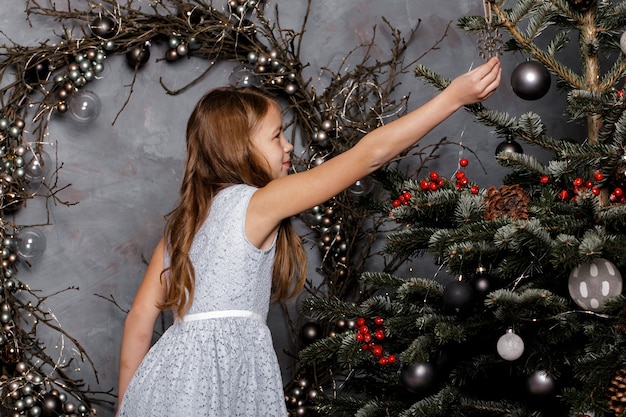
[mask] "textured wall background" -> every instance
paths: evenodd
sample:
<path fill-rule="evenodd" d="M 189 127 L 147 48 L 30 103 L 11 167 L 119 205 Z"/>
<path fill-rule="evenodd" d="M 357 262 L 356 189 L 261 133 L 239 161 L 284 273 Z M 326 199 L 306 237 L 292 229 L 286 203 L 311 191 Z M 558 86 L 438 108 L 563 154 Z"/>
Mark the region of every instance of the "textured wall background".
<path fill-rule="evenodd" d="M 228 83 L 233 67 L 224 63 L 198 87 L 178 96 L 168 96 L 158 83 L 160 78 L 171 88 L 184 85 L 202 72 L 207 64 L 204 60 L 184 60 L 170 64 L 154 61 L 163 56 L 164 50 L 153 47 L 151 62 L 140 72 L 128 105 L 113 125 L 114 120 L 128 96 L 132 75 L 122 56 L 108 59 L 103 79 L 88 86 L 102 101 L 102 112 L 95 122 L 81 125 L 68 117 L 54 116 L 46 151 L 61 162 L 60 185 L 72 184 L 59 195 L 63 200 L 79 203 L 71 206 L 54 205 L 46 209 L 42 202 L 35 200 L 17 214 L 17 224 L 44 224 L 49 213 L 52 225 L 43 227 L 47 240 L 47 251 L 30 269 L 20 270 L 20 279 L 45 294 L 76 287 L 47 300 L 47 305 L 65 329 L 80 341 L 95 363 L 98 378 L 86 365 L 76 367 L 76 376 L 84 379 L 96 390 L 116 389 L 118 357 L 124 314 L 116 305 L 102 297 L 113 298 L 123 310 L 129 307 L 163 225 L 163 215 L 169 211 L 177 197 L 185 154 L 184 131 L 188 115 L 199 96 L 212 87 Z M 337 69 L 343 57 L 355 47 L 370 40 L 373 26 L 378 25 L 375 57 L 386 58 L 391 40 L 382 21 L 383 16 L 405 35 L 421 21 L 406 62 L 423 54 L 443 36 L 449 23 L 466 14 L 482 14 L 482 2 L 478 0 L 388 0 L 377 2 L 366 0 L 315 0 L 309 19 L 301 61 L 310 63 L 308 71 L 318 85 L 324 86 L 319 70 L 323 65 Z M 495 164 L 494 151 L 501 138 L 494 137 L 487 128 L 476 124 L 469 115 L 459 112 L 430 134 L 422 143 L 434 143 L 444 136 L 469 146 L 481 160 L 465 152 L 470 161 L 469 177 L 484 187 L 498 184 L 504 170 Z M 504 76 L 502 87 L 486 104 L 516 115 L 532 110 L 541 113 L 553 136 L 581 136 L 576 127 L 563 124 L 559 102 L 563 100 L 554 90 L 538 102 L 526 102 L 516 97 L 510 89 L 509 78 L 513 67 L 526 57 L 506 54 L 503 59 Z M 437 49 L 428 54 L 419 62 L 450 78 L 479 64 L 475 37 L 466 35 L 452 25 Z M 14 42 L 25 46 L 53 37 L 61 23 L 35 17 L 31 28 L 25 20 L 24 3 L 18 0 L 0 0 L 0 44 Z M 292 351 L 288 328 L 281 309 L 276 305 L 271 311 L 268 322 L 273 331 L 286 382 L 290 375 L 291 360 L 282 350 Z M 303 0 L 267 1 L 269 11 L 278 3 L 282 27 L 299 31 L 306 4 Z M 400 94 L 411 94 L 410 107 L 415 109 L 435 92 L 408 73 L 399 89 Z M 460 148 L 448 148 L 432 168 L 447 176 L 455 171 Z M 51 336 L 47 344 L 49 349 L 58 349 L 61 360 L 72 356 L 67 344 Z M 432 274 L 432 260 L 418 259 L 410 266 L 419 274 Z M 99 407 L 101 417 L 113 416 L 113 408 Z M 311 252 L 311 270 L 315 267 L 317 256 L 314 248 Z M 137 5 L 147 5 L 149 1 L 135 1 Z"/>

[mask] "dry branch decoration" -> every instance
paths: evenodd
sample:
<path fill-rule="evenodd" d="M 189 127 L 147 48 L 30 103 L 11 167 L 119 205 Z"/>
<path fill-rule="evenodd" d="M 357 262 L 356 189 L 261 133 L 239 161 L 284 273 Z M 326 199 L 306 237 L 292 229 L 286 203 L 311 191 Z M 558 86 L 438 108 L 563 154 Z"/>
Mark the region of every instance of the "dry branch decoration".
<path fill-rule="evenodd" d="M 312 2 L 308 0 L 300 31 L 280 27 L 278 5 L 267 15 L 263 2 L 256 0 L 233 0 L 217 6 L 205 1 L 155 0 L 147 3 L 130 0 L 122 4 L 112 0 L 62 2 L 26 0 L 26 19 L 32 26 L 34 18 L 49 18 L 60 23 L 54 38 L 26 47 L 13 42 L 8 34 L 0 32 L 8 43 L 0 46 L 0 156 L 0 226 L 2 257 L 0 280 L 0 299 L 2 327 L 0 331 L 0 409 L 13 416 L 28 415 L 97 416 L 96 403 L 112 403 L 113 391 L 98 391 L 66 376 L 65 371 L 73 360 L 88 361 L 97 377 L 96 367 L 78 341 L 65 332 L 45 305 L 47 297 L 39 294 L 18 278 L 18 271 L 35 261 L 39 229 L 50 224 L 49 204 L 47 224 L 19 225 L 11 222 L 10 215 L 25 208 L 27 199 L 43 198 L 57 206 L 76 204 L 60 199 L 58 193 L 66 187 L 59 184 L 61 162 L 50 157 L 43 148 L 49 142 L 48 127 L 51 122 L 64 122 L 66 112 L 88 121 L 97 112 L 98 97 L 87 94 L 86 85 L 101 81 L 105 61 L 116 56 L 126 60 L 135 73 L 118 115 L 127 108 L 142 68 L 148 61 L 164 62 L 193 59 L 203 59 L 207 67 L 200 76 L 182 88 L 173 90 L 161 79 L 161 85 L 166 95 L 182 94 L 209 75 L 217 61 L 228 61 L 238 64 L 236 85 L 252 84 L 261 86 L 273 93 L 285 104 L 293 141 L 300 140 L 304 150 L 294 165 L 294 170 L 306 170 L 351 147 L 368 131 L 406 112 L 408 95 L 395 99 L 398 75 L 406 74 L 415 61 L 405 64 L 403 56 L 414 32 L 406 39 L 383 18 L 393 46 L 386 61 L 372 59 L 376 31 L 374 27 L 371 43 L 357 46 L 342 60 L 357 59 L 351 71 L 320 68 L 330 81 L 323 91 L 317 91 L 311 79 L 304 79 L 303 70 L 308 64 L 300 60 L 301 44 Z M 358 278 L 372 252 L 373 237 L 387 220 L 382 217 L 371 219 L 375 211 L 367 203 L 374 179 L 364 178 L 350 190 L 302 215 L 302 220 L 312 230 L 307 238 L 320 247 L 323 257 L 319 270 L 323 278 L 321 283 L 309 282 L 306 291 L 314 296 L 359 297 Z M 57 332 L 78 351 L 78 359 L 55 359 L 38 339 L 37 329 L 42 324 Z M 167 44 L 167 53 L 162 57 L 150 57 L 154 44 Z M 304 406 L 300 400 L 290 411 L 301 415 Z M 296 321 L 289 319 L 294 335 L 298 334 Z M 305 375 L 318 384 L 315 375 Z M 71 288 L 52 295 L 59 296 Z"/>

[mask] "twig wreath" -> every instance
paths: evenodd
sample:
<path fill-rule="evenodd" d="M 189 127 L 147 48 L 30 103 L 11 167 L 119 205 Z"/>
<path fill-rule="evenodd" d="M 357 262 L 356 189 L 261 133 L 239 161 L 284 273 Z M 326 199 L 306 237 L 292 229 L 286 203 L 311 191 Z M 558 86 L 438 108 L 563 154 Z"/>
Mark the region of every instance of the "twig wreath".
<path fill-rule="evenodd" d="M 376 32 L 374 27 L 371 43 L 356 47 L 343 60 L 358 58 L 351 71 L 320 68 L 330 81 L 323 91 L 317 91 L 310 79 L 304 79 L 303 70 L 307 65 L 300 58 L 302 40 L 312 4 L 307 0 L 301 28 L 297 31 L 281 28 L 277 5 L 272 20 L 266 16 L 262 0 L 232 0 L 215 8 L 210 1 L 157 0 L 139 5 L 133 0 L 121 4 L 113 0 L 62 2 L 26 0 L 26 14 L 29 25 L 33 16 L 49 17 L 60 23 L 55 41 L 47 40 L 29 48 L 18 44 L 3 33 L 9 44 L 0 45 L 0 216 L 2 261 L 0 279 L 0 393 L 0 408 L 9 415 L 76 416 L 97 415 L 96 404 L 112 403 L 113 391 L 94 391 L 81 380 L 72 380 L 64 371 L 72 360 L 60 360 L 51 356 L 38 338 L 37 329 L 42 325 L 60 333 L 74 348 L 81 360 L 89 362 L 97 378 L 96 367 L 78 341 L 59 326 L 54 314 L 44 307 L 46 299 L 66 291 L 42 296 L 19 279 L 18 272 L 36 260 L 46 239 L 39 228 L 50 224 L 50 212 L 46 225 L 22 225 L 13 223 L 11 215 L 25 209 L 28 199 L 44 198 L 47 206 L 76 204 L 60 198 L 59 193 L 68 186 L 59 185 L 60 163 L 45 152 L 43 145 L 49 142 L 48 125 L 68 114 L 85 122 L 98 115 L 100 99 L 84 87 L 101 79 L 106 60 L 121 55 L 133 70 L 134 77 L 118 116 L 127 106 L 142 68 L 151 58 L 151 47 L 156 44 L 167 44 L 167 53 L 154 61 L 205 60 L 206 68 L 199 77 L 182 88 L 172 89 L 161 79 L 160 84 L 167 95 L 183 94 L 206 77 L 218 61 L 235 62 L 239 67 L 234 84 L 262 86 L 284 102 L 293 141 L 300 140 L 304 150 L 294 165 L 295 171 L 308 169 L 349 148 L 368 131 L 405 112 L 408 96 L 393 100 L 398 75 L 406 73 L 415 62 L 404 63 L 403 56 L 415 30 L 407 40 L 383 18 L 394 44 L 386 61 L 372 60 L 371 52 Z M 309 283 L 305 290 L 316 296 L 322 292 L 327 296 L 342 298 L 358 294 L 358 277 L 371 253 L 373 242 L 367 238 L 380 229 L 385 220 L 384 216 L 371 220 L 380 208 L 368 196 L 374 180 L 366 178 L 341 195 L 301 216 L 323 254 L 319 270 L 323 280 L 318 284 Z M 397 260 L 388 264 L 387 269 L 397 268 Z M 290 321 L 294 334 L 298 333 L 295 323 Z"/>

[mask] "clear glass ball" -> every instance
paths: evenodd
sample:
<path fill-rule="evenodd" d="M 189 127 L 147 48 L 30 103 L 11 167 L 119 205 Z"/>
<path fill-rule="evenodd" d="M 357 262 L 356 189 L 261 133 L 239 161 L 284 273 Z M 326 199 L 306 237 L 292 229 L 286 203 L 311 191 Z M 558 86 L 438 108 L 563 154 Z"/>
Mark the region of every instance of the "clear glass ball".
<path fill-rule="evenodd" d="M 45 251 L 46 247 L 46 237 L 40 228 L 30 228 L 19 231 L 18 237 L 17 252 L 20 257 L 29 261 L 30 262 L 39 258 L 40 258 Z"/>
<path fill-rule="evenodd" d="M 73 95 L 69 101 L 68 111 L 74 120 L 83 123 L 88 123 L 94 121 L 99 115 L 102 107 L 100 99 L 97 94 L 88 90 L 79 90 Z"/>

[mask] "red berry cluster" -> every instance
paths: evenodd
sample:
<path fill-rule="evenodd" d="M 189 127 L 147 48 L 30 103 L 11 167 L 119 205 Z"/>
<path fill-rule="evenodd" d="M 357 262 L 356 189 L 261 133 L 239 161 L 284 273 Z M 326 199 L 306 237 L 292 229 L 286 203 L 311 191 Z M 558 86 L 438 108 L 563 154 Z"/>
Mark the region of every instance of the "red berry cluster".
<path fill-rule="evenodd" d="M 600 194 L 601 190 L 596 186 L 596 182 L 600 182 L 604 179 L 604 175 L 599 171 L 594 174 L 594 179 L 583 180 L 583 179 L 579 177 L 575 178 L 572 182 L 573 187 L 572 191 L 573 195 L 572 196 L 568 190 L 564 189 L 559 192 L 559 198 L 564 201 L 570 200 L 575 203 L 577 202 L 577 198 L 581 192 L 591 191 L 592 194 L 596 196 Z M 611 201 L 615 202 L 626 203 L 626 196 L 624 196 L 624 192 L 620 187 L 616 187 L 613 191 L 610 196 Z M 540 178 L 540 182 L 547 185 L 550 181 L 550 176 L 545 175 Z"/>
<path fill-rule="evenodd" d="M 444 186 L 445 184 L 445 179 L 439 176 L 439 174 L 435 171 L 431 171 L 429 175 L 428 179 L 424 179 L 420 181 L 420 189 L 424 191 L 435 191 Z"/>
<path fill-rule="evenodd" d="M 403 205 L 408 206 L 411 198 L 411 193 L 406 190 L 405 190 L 392 202 L 392 206 L 395 208 L 400 206 Z"/>
<path fill-rule="evenodd" d="M 384 321 L 381 317 L 376 317 L 373 321 L 375 326 L 373 330 L 368 326 L 365 318 L 362 317 L 357 319 L 356 324 L 357 332 L 355 335 L 357 342 L 361 343 L 361 348 L 372 353 L 373 356 L 377 358 L 380 365 L 389 365 L 395 363 L 397 359 L 395 354 L 386 355 L 381 344 L 380 343 L 385 337 L 384 327 L 382 326 Z"/>
<path fill-rule="evenodd" d="M 420 188 L 424 191 L 435 191 L 444 186 L 445 182 L 444 178 L 440 177 L 436 171 L 432 171 L 429 175 L 428 179 L 423 179 L 420 183 Z M 470 180 L 466 176 L 465 171 L 459 169 L 454 176 L 456 189 L 460 191 L 465 188 L 470 187 L 471 192 L 478 195 L 479 187 L 475 185 L 470 186 Z M 465 158 L 461 158 L 459 161 L 459 166 L 463 168 L 469 166 L 469 161 Z"/>
<path fill-rule="evenodd" d="M 456 189 L 460 191 L 465 188 L 469 187 L 472 194 L 478 194 L 480 190 L 477 185 L 470 185 L 470 181 L 466 176 L 465 171 L 460 170 L 455 173 L 456 184 L 455 182 Z M 465 165 L 460 165 L 463 166 Z"/>
<path fill-rule="evenodd" d="M 420 189 L 425 192 L 432 191 L 436 191 L 441 188 L 446 184 L 446 179 L 440 176 L 438 172 L 433 171 L 429 173 L 428 178 L 422 179 L 419 184 Z M 455 174 L 455 183 L 457 190 L 461 191 L 463 189 L 469 187 L 471 192 L 474 194 L 478 194 L 480 190 L 478 186 L 474 185 L 470 185 L 470 182 L 463 170 L 458 170 Z M 392 207 L 396 208 L 400 206 L 408 206 L 411 198 L 411 193 L 404 189 L 401 194 L 392 201 Z M 459 161 L 459 167 L 468 167 L 469 161 L 465 158 L 461 158 Z"/>

